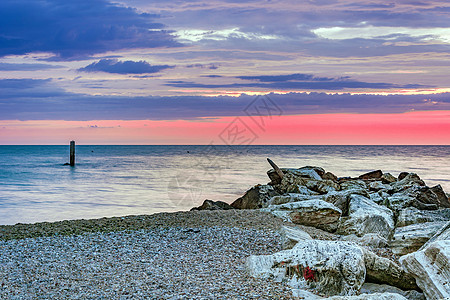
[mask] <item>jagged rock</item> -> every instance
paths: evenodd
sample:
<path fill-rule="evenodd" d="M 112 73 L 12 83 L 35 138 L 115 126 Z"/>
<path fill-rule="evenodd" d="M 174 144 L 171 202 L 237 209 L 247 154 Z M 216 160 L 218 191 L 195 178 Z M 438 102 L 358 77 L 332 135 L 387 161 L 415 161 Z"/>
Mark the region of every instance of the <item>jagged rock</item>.
<path fill-rule="evenodd" d="M 297 227 L 286 226 L 282 226 L 281 231 L 280 229 L 281 242 L 282 250 L 291 249 L 300 241 L 308 240 L 312 240 L 311 236 L 308 233 Z"/>
<path fill-rule="evenodd" d="M 384 203 L 386 201 L 387 197 L 383 197 L 379 192 L 374 192 L 369 195 L 369 198 L 376 203 L 380 205 Z"/>
<path fill-rule="evenodd" d="M 387 239 L 383 237 L 381 237 L 377 234 L 372 233 L 368 233 L 361 237 L 359 237 L 354 234 L 349 235 L 341 237 L 341 240 L 346 241 L 353 242 L 361 246 L 364 246 L 376 248 L 384 248 L 388 247 L 389 244 Z"/>
<path fill-rule="evenodd" d="M 330 192 L 337 191 L 341 188 L 340 187 L 336 182 L 329 180 L 322 180 L 318 181 L 314 180 L 311 180 L 306 183 L 307 188 L 320 194 L 326 194 Z"/>
<path fill-rule="evenodd" d="M 393 183 L 397 181 L 397 178 L 396 178 L 392 175 L 389 173 L 384 173 L 381 177 L 381 179 L 382 183 L 387 184 Z"/>
<path fill-rule="evenodd" d="M 264 210 L 272 212 L 275 216 L 284 216 L 284 219 L 287 219 L 296 224 L 311 226 L 328 231 L 335 231 L 337 227 L 337 223 L 341 215 L 341 210 L 330 203 L 320 200 L 305 200 L 307 201 L 294 202 L 277 205 L 272 205 Z"/>
<path fill-rule="evenodd" d="M 450 209 L 448 208 L 430 211 L 424 210 L 420 210 L 414 207 L 408 207 L 402 210 L 401 210 L 398 216 L 396 227 L 402 227 L 414 224 L 424 223 L 428 222 L 445 221 L 450 221 Z"/>
<path fill-rule="evenodd" d="M 325 180 L 331 180 L 335 182 L 339 181 L 338 180 L 338 177 L 332 173 L 330 172 L 326 172 L 323 176 L 322 174 L 322 179 Z"/>
<path fill-rule="evenodd" d="M 432 243 L 436 241 L 445 240 L 450 240 L 450 221 L 449 221 L 434 234 L 419 250 L 423 250 L 427 247 Z"/>
<path fill-rule="evenodd" d="M 206 199 L 201 206 L 192 208 L 191 211 L 198 210 L 225 210 L 234 209 L 232 206 L 224 202 L 220 201 L 214 201 Z"/>
<path fill-rule="evenodd" d="M 334 295 L 356 295 L 364 282 L 365 274 L 364 258 L 362 249 L 358 246 L 352 243 L 331 241 L 313 240 L 305 240 L 293 247 L 293 249 L 281 251 L 271 255 L 266 255 L 250 256 L 245 263 L 248 271 L 251 276 L 261 278 L 271 278 L 276 281 L 288 281 L 290 286 L 295 289 L 309 289 L 315 292 L 329 296 Z"/>
<path fill-rule="evenodd" d="M 358 177 L 359 179 L 366 180 L 381 179 L 381 178 L 383 174 L 381 170 L 375 170 L 377 171 L 372 171 L 361 175 Z"/>
<path fill-rule="evenodd" d="M 427 204 L 417 199 L 415 195 L 407 193 L 409 191 L 405 191 L 398 193 L 394 194 L 386 198 L 382 204 L 391 209 L 398 212 L 403 209 L 410 207 L 414 207 L 420 210 L 437 210 L 438 206 L 435 204 Z"/>
<path fill-rule="evenodd" d="M 293 184 L 288 186 L 285 188 L 285 193 L 293 193 L 305 195 L 318 195 L 320 194 L 309 189 L 305 186 L 297 184 Z"/>
<path fill-rule="evenodd" d="M 404 173 L 399 174 L 399 180 L 396 182 L 391 184 L 395 193 L 409 188 L 413 186 L 425 186 L 425 184 L 416 173 L 409 173 L 405 176 L 404 177 L 400 176 Z"/>
<path fill-rule="evenodd" d="M 381 257 L 366 248 L 362 248 L 364 254 L 364 258 L 366 270 L 366 282 L 369 282 L 381 284 L 388 284 L 404 290 L 418 289 L 416 282 L 414 277 L 404 271 L 401 266 L 387 258 Z"/>
<path fill-rule="evenodd" d="M 291 174 L 295 176 L 293 177 L 299 177 L 309 179 L 321 180 L 322 179 L 321 174 L 322 176 L 325 172 L 323 168 L 317 167 L 313 167 L 308 166 L 297 169 L 293 168 L 280 168 L 281 170 L 284 174 L 283 179 L 287 174 Z M 272 169 L 267 172 L 267 174 L 271 180 L 271 185 L 275 185 L 279 184 L 283 181 L 282 180 L 275 170 L 273 169 Z"/>
<path fill-rule="evenodd" d="M 438 199 L 439 207 L 450 208 L 450 202 L 448 197 L 442 188 L 441 185 L 437 185 L 435 186 L 430 188 L 432 192 L 436 195 Z"/>
<path fill-rule="evenodd" d="M 422 289 L 427 299 L 441 299 L 450 297 L 450 240 L 442 240 L 431 243 L 427 248 L 404 256 L 400 258 L 400 262 L 404 268 L 416 278 L 417 285 Z"/>
<path fill-rule="evenodd" d="M 398 176 L 398 181 L 402 180 L 409 174 L 411 173 L 408 172 L 401 172 Z"/>
<path fill-rule="evenodd" d="M 447 222 L 426 222 L 428 223 L 415 224 L 396 228 L 394 235 L 391 241 L 390 245 L 392 252 L 400 256 L 416 251 L 423 245 L 444 226 Z"/>
<path fill-rule="evenodd" d="M 373 181 L 375 182 L 370 182 L 369 187 L 370 190 L 372 191 L 376 191 L 385 190 L 387 192 L 391 191 L 393 189 L 390 185 L 382 183 L 381 181 Z"/>
<path fill-rule="evenodd" d="M 294 193 L 287 193 L 289 194 L 280 195 L 272 197 L 268 202 L 267 201 L 268 206 L 273 205 L 278 205 L 288 203 L 303 201 L 312 200 L 320 200 L 324 197 L 320 196 L 310 195 L 312 196 L 302 194 Z"/>
<path fill-rule="evenodd" d="M 351 190 L 358 189 L 366 189 L 367 187 L 366 183 L 362 180 L 347 180 L 340 183 L 341 190 L 348 190 L 353 189 Z"/>
<path fill-rule="evenodd" d="M 271 185 L 256 185 L 245 193 L 243 196 L 234 201 L 231 205 L 233 208 L 240 209 L 255 209 L 259 208 L 266 207 L 269 199 L 278 194 Z"/>
<path fill-rule="evenodd" d="M 354 234 L 358 236 L 362 236 L 368 233 L 375 233 L 387 239 L 389 239 L 394 229 L 394 223 L 392 211 L 385 207 L 375 203 L 366 197 L 354 194 L 349 195 L 349 217 L 342 217 L 336 233 L 348 235 L 349 234 Z"/>
<path fill-rule="evenodd" d="M 426 300 L 425 296 L 421 293 L 415 290 L 413 290 L 403 291 L 403 290 L 393 286 L 385 284 L 381 284 L 369 283 L 365 282 L 367 283 L 364 283 L 361 289 L 361 293 L 369 294 L 376 293 L 394 293 L 402 295 L 404 297 L 409 300 Z"/>
<path fill-rule="evenodd" d="M 365 197 L 369 197 L 369 195 L 367 191 L 363 189 L 347 189 L 347 190 L 336 192 L 331 192 L 325 195 L 324 196 L 323 200 L 327 202 L 331 203 L 340 209 L 341 209 L 342 213 L 344 216 L 348 215 L 348 208 L 349 196 L 353 194 L 355 194 L 360 195 Z"/>

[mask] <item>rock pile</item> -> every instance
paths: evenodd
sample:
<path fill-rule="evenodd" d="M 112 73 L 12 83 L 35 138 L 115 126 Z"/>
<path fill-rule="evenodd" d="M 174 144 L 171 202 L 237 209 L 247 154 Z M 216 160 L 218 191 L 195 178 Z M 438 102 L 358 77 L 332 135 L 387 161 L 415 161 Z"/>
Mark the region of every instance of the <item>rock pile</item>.
<path fill-rule="evenodd" d="M 359 295 L 364 281 L 391 286 L 384 292 L 375 289 L 374 293 L 379 293 L 379 299 L 390 299 L 386 293 L 394 293 L 397 299 L 438 299 L 450 297 L 450 206 L 449 195 L 445 193 L 440 185 L 429 188 L 417 174 L 403 172 L 397 177 L 379 170 L 363 174 L 356 178 L 336 176 L 320 167 L 279 168 L 269 161 L 274 168 L 266 172 L 271 181 L 266 185 L 257 185 L 230 205 L 236 209 L 260 209 L 293 223 L 293 227 L 283 229 L 283 251 L 270 255 L 248 257 L 247 264 L 248 272 L 253 276 L 287 282 L 300 295 L 311 292 L 317 296 L 343 296 L 335 299 L 372 299 L 370 295 L 356 298 L 350 297 Z M 336 234 L 337 241 L 326 241 L 314 240 L 299 229 L 295 229 L 295 224 L 311 226 Z"/>

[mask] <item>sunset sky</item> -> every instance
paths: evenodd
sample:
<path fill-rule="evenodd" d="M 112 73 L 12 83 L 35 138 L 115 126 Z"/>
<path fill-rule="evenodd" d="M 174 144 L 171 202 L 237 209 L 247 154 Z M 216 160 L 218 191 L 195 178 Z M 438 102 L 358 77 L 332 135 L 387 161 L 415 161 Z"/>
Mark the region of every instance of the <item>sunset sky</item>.
<path fill-rule="evenodd" d="M 74 138 L 79 144 L 415 144 L 450 144 L 450 2 L 446 0 L 359 0 L 252 1 L 240 0 L 173 0 L 124 0 L 118 1 L 88 0 L 1 0 L 0 5 L 0 144 L 66 144 Z M 243 133 L 247 138 L 232 138 L 232 131 Z"/>

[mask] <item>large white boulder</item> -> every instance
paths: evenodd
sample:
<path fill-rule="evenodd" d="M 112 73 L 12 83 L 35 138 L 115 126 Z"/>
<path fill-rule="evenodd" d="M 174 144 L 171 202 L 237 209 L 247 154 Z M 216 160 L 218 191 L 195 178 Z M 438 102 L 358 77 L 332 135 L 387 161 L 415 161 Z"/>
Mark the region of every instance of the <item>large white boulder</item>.
<path fill-rule="evenodd" d="M 282 250 L 288 249 L 292 249 L 298 242 L 306 240 L 312 240 L 311 236 L 308 233 L 297 227 L 287 226 L 282 226 L 282 227 L 280 231 Z"/>
<path fill-rule="evenodd" d="M 270 255 L 265 255 L 251 256 L 247 259 L 246 264 L 249 274 L 254 277 L 263 278 L 270 278 L 276 281 L 285 281 L 294 289 L 309 289 L 317 293 L 328 296 L 337 295 L 357 295 L 364 281 L 366 273 L 364 262 L 364 257 L 362 249 L 354 243 L 332 241 L 312 240 L 305 240 L 300 242 L 290 250 L 286 250 Z"/>
<path fill-rule="evenodd" d="M 342 218 L 336 233 L 348 235 L 349 234 L 354 234 L 358 236 L 362 236 L 368 233 L 375 233 L 384 238 L 389 239 L 393 233 L 394 227 L 393 212 L 389 209 L 383 206 L 377 204 L 368 198 L 355 194 L 351 194 L 349 197 L 348 217 Z"/>
<path fill-rule="evenodd" d="M 404 256 L 400 258 L 400 262 L 405 269 L 415 277 L 418 285 L 423 291 L 427 299 L 444 299 L 450 297 L 450 240 L 440 240 L 430 244 L 424 249 Z"/>

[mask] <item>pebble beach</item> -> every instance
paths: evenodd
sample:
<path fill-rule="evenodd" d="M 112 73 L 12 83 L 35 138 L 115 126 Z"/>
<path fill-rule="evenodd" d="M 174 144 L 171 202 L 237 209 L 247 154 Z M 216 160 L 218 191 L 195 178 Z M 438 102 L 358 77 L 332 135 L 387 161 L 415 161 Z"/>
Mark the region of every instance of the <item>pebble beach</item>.
<path fill-rule="evenodd" d="M 255 210 L 233 210 L 229 211 L 206 211 L 167 213 L 149 215 L 29 224 L 18 224 L 10 226 L 0 226 L 0 271 L 1 299 L 177 299 L 292 299 L 291 291 L 284 284 L 249 277 L 245 271 L 244 261 L 249 255 L 270 254 L 281 250 L 278 230 L 284 222 L 268 213 Z M 329 239 L 332 235 L 314 228 L 304 227 L 314 238 Z"/>

